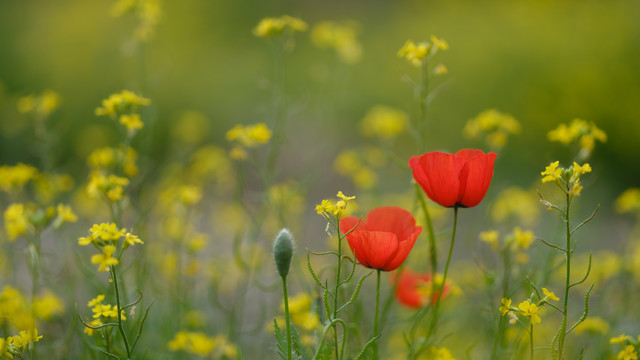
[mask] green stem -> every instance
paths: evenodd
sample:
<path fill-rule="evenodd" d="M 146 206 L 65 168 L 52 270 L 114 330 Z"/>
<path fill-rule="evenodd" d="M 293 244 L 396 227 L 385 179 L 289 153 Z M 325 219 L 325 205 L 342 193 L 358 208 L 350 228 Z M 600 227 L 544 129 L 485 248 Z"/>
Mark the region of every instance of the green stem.
<path fill-rule="evenodd" d="M 530 337 L 530 359 L 533 360 L 534 360 L 534 352 L 533 333 L 533 324 L 530 324 L 530 329 L 529 333 Z"/>
<path fill-rule="evenodd" d="M 564 342 L 566 334 L 568 299 L 570 286 L 571 260 L 571 239 L 570 216 L 570 210 L 571 198 L 568 191 L 566 191 L 566 211 L 565 215 L 566 229 L 566 272 L 565 291 L 563 305 L 563 318 L 559 334 L 558 353 L 558 359 L 562 359 Z"/>
<path fill-rule="evenodd" d="M 291 331 L 288 297 L 287 285 L 286 276 L 282 276 L 283 286 L 284 299 L 285 309 L 286 331 L 287 335 L 287 360 L 292 360 L 292 350 Z"/>
<path fill-rule="evenodd" d="M 446 281 L 451 258 L 454 245 L 457 225 L 458 212 L 458 208 L 456 205 L 454 208 L 454 215 L 452 237 L 445 267 L 442 281 L 439 287 L 437 295 L 436 302 L 434 307 L 434 311 L 429 328 L 428 337 L 432 336 L 434 332 L 437 325 L 438 319 L 438 315 L 441 299 L 443 294 L 444 288 Z M 434 275 L 433 275 L 435 280 L 435 273 Z"/>
<path fill-rule="evenodd" d="M 334 320 L 337 318 L 338 302 L 338 295 L 340 283 L 341 270 L 342 256 L 342 236 L 339 229 L 339 226 L 335 225 L 338 230 L 338 260 L 336 274 L 336 283 L 334 295 L 334 299 L 333 318 L 330 320 Z M 334 324 L 334 336 L 335 346 L 336 360 L 340 358 L 339 355 L 337 326 L 338 325 Z M 340 219 L 337 219 L 337 224 L 339 224 Z"/>
<path fill-rule="evenodd" d="M 374 338 L 378 336 L 379 329 L 378 328 L 379 301 L 380 299 L 380 286 L 381 270 L 377 268 L 377 275 L 376 298 L 376 302 L 375 313 L 373 333 Z M 379 359 L 378 350 L 378 341 L 376 340 L 373 344 L 373 351 L 374 355 L 373 359 Z"/>
<path fill-rule="evenodd" d="M 113 281 L 116 298 L 117 314 L 118 324 L 118 328 L 123 340 L 125 347 L 127 355 L 127 359 L 131 358 L 130 350 L 128 341 L 122 325 L 121 312 L 121 308 L 117 276 L 116 267 L 112 265 L 111 269 L 111 273 Z"/>

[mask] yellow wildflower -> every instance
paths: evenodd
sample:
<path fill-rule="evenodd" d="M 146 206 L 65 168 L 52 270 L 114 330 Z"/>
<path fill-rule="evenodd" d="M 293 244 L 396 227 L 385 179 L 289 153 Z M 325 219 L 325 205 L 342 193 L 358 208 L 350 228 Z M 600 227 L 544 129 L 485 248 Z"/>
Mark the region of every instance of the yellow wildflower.
<path fill-rule="evenodd" d="M 432 46 L 430 43 L 424 42 L 416 44 L 412 40 L 408 40 L 398 52 L 398 57 L 405 58 L 413 64 L 414 66 L 419 67 L 422 65 L 424 59 L 428 54 L 431 50 Z"/>
<path fill-rule="evenodd" d="M 237 125 L 231 129 L 226 134 L 226 139 L 229 141 L 236 141 L 245 147 L 255 147 L 259 145 L 267 143 L 270 139 L 272 135 L 271 130 L 263 123 L 258 123 L 258 124 L 246 126 L 241 125 Z"/>
<path fill-rule="evenodd" d="M 556 301 L 560 300 L 559 299 L 554 293 L 543 287 L 542 289 L 545 296 L 545 298 Z"/>
<path fill-rule="evenodd" d="M 135 111 L 138 106 L 146 106 L 150 105 L 150 100 L 134 93 L 128 90 L 122 90 L 121 92 L 110 95 L 107 99 L 102 100 L 102 106 L 96 109 L 95 113 L 99 116 L 104 115 L 115 117 L 126 112 Z"/>
<path fill-rule="evenodd" d="M 99 319 L 93 319 L 92 321 L 88 322 L 88 325 L 95 327 L 102 325 L 103 325 L 102 321 Z M 95 329 L 90 328 L 85 326 L 84 330 L 83 330 L 87 335 L 91 336 L 95 333 Z"/>
<path fill-rule="evenodd" d="M 36 317 L 42 319 L 47 320 L 54 316 L 62 314 L 64 311 L 64 305 L 63 301 L 52 292 L 48 290 L 42 295 L 38 296 L 35 300 L 33 304 L 33 309 Z"/>
<path fill-rule="evenodd" d="M 599 317 L 595 317 L 589 316 L 575 328 L 575 333 L 579 334 L 586 331 L 597 332 L 603 334 L 608 334 L 610 326 L 605 320 Z"/>
<path fill-rule="evenodd" d="M 498 194 L 491 210 L 491 215 L 494 221 L 500 222 L 506 220 L 512 216 L 518 219 L 518 221 L 527 225 L 532 225 L 537 219 L 539 214 L 538 199 L 534 192 L 524 190 L 517 187 L 510 187 Z"/>
<path fill-rule="evenodd" d="M 315 24 L 311 32 L 311 39 L 314 45 L 320 48 L 334 48 L 340 59 L 347 64 L 353 64 L 360 60 L 362 52 L 362 47 L 356 38 L 358 24 L 354 22 L 349 22 L 342 24 L 330 21 L 325 21 Z"/>
<path fill-rule="evenodd" d="M 31 94 L 27 96 L 20 98 L 17 103 L 17 108 L 20 113 L 33 113 L 37 115 L 46 117 L 59 107 L 61 100 L 61 96 L 57 93 L 51 90 L 45 90 L 42 94 L 38 96 Z"/>
<path fill-rule="evenodd" d="M 489 109 L 481 113 L 476 117 L 468 121 L 465 126 L 463 132 L 467 137 L 472 139 L 477 137 L 482 133 L 486 134 L 486 143 L 491 146 L 496 148 L 500 148 L 506 145 L 508 135 L 520 133 L 521 127 L 518 121 L 511 115 L 502 113 L 495 109 Z"/>
<path fill-rule="evenodd" d="M 555 161 L 550 164 L 550 165 L 546 167 L 545 171 L 541 172 L 541 176 L 542 174 L 544 176 L 542 180 L 543 183 L 551 181 L 555 181 L 559 179 L 562 173 L 562 169 L 558 168 L 559 164 L 559 161 Z"/>
<path fill-rule="evenodd" d="M 511 306 L 512 300 L 507 298 L 502 298 L 501 302 L 502 304 L 499 308 L 499 310 L 502 316 L 506 315 L 510 310 Z"/>
<path fill-rule="evenodd" d="M 139 238 L 137 235 L 134 235 L 128 232 L 125 235 L 125 240 L 123 244 L 123 248 L 125 249 L 129 247 L 127 246 L 132 246 L 136 244 L 136 243 L 143 244 L 145 243 L 141 240 Z"/>
<path fill-rule="evenodd" d="M 23 330 L 19 332 L 19 335 L 12 337 L 13 341 L 12 345 L 20 349 L 26 348 L 27 344 L 28 346 L 30 342 L 37 342 L 43 337 L 42 335 L 38 336 L 38 330 L 35 328 L 27 330 Z"/>
<path fill-rule="evenodd" d="M 89 301 L 87 305 L 89 307 L 93 307 L 99 304 L 105 299 L 105 295 L 101 294 L 95 298 Z"/>
<path fill-rule="evenodd" d="M 445 347 L 438 348 L 434 346 L 430 346 L 429 349 L 431 355 L 430 359 L 437 360 L 455 360 L 450 351 L 450 350 Z"/>
<path fill-rule="evenodd" d="M 335 205 L 329 200 L 324 199 L 326 200 L 322 200 L 321 204 L 316 205 L 315 209 L 318 215 L 319 214 L 327 213 L 331 213 L 335 210 Z"/>
<path fill-rule="evenodd" d="M 117 265 L 119 263 L 118 259 L 117 259 L 112 256 L 116 249 L 116 247 L 112 245 L 104 245 L 102 254 L 96 254 L 91 257 L 91 264 L 99 264 L 98 271 L 107 271 L 108 267 Z"/>
<path fill-rule="evenodd" d="M 408 128 L 408 116 L 404 111 L 381 105 L 377 105 L 372 108 L 369 111 L 361 122 L 360 127 L 362 134 L 367 137 L 372 137 L 374 136 L 386 140 L 394 139 Z"/>
<path fill-rule="evenodd" d="M 4 214 L 5 229 L 10 241 L 13 241 L 20 236 L 25 235 L 32 225 L 28 219 L 27 216 L 24 204 L 20 203 L 11 204 L 5 211 Z"/>
<path fill-rule="evenodd" d="M 119 120 L 120 124 L 124 125 L 129 132 L 134 132 L 138 130 L 143 128 L 143 123 L 139 114 L 133 114 L 129 115 L 127 114 L 123 114 L 122 116 L 121 114 Z"/>
<path fill-rule="evenodd" d="M 627 345 L 624 349 L 619 352 L 617 356 L 617 359 L 622 360 L 636 360 L 638 359 L 638 355 L 633 345 Z"/>
<path fill-rule="evenodd" d="M 484 231 L 479 234 L 479 239 L 484 242 L 490 245 L 494 251 L 497 251 L 499 247 L 498 239 L 499 237 L 499 233 L 495 230 L 487 230 L 489 231 Z"/>
<path fill-rule="evenodd" d="M 278 18 L 266 17 L 268 18 L 263 18 L 253 30 L 253 35 L 260 37 L 271 37 L 282 34 L 287 28 L 290 33 L 297 31 L 307 31 L 307 25 L 303 20 L 286 15 L 284 15 Z"/>
<path fill-rule="evenodd" d="M 32 166 L 19 163 L 14 166 L 8 166 L 6 165 L 0 166 L 0 189 L 7 192 L 14 191 L 18 191 L 30 180 L 34 179 L 38 174 L 38 170 Z"/>
<path fill-rule="evenodd" d="M 537 324 L 541 322 L 541 318 L 538 314 L 539 309 L 538 309 L 537 305 L 533 304 L 528 301 L 524 301 L 520 303 L 518 307 L 525 316 L 529 317 L 531 324 L 533 325 Z"/>
<path fill-rule="evenodd" d="M 513 230 L 513 236 L 516 248 L 521 249 L 528 249 L 536 238 L 531 230 L 524 231 L 519 227 L 515 226 Z"/>
<path fill-rule="evenodd" d="M 610 344 L 622 344 L 626 341 L 628 340 L 632 340 L 633 339 L 629 336 L 624 334 L 622 334 L 616 337 L 610 338 Z"/>
<path fill-rule="evenodd" d="M 447 42 L 445 40 L 437 38 L 435 35 L 431 35 L 430 39 L 433 45 L 437 48 L 441 50 L 448 50 L 449 46 Z"/>
<path fill-rule="evenodd" d="M 439 64 L 434 67 L 433 72 L 436 75 L 444 75 L 448 73 L 448 70 L 446 66 L 442 64 Z"/>
<path fill-rule="evenodd" d="M 616 199 L 615 206 L 616 211 L 620 213 L 635 212 L 640 211 L 640 188 L 630 188 L 625 191 Z"/>
<path fill-rule="evenodd" d="M 78 217 L 73 211 L 69 205 L 62 204 L 58 204 L 57 207 L 57 212 L 58 216 L 61 220 L 61 221 L 74 223 L 78 221 Z"/>

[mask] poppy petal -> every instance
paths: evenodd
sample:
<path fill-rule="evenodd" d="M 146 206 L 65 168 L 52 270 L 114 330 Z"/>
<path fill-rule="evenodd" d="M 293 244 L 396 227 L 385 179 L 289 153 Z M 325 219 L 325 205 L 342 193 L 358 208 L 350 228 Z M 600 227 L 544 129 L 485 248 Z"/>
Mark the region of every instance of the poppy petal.
<path fill-rule="evenodd" d="M 472 207 L 478 205 L 484 197 L 489 187 L 493 172 L 496 153 L 490 153 L 485 155 L 482 153 L 466 161 L 465 165 L 460 172 L 460 197 L 458 203 L 463 206 L 468 207 Z"/>
<path fill-rule="evenodd" d="M 398 243 L 398 250 L 395 254 L 390 260 L 381 270 L 388 271 L 392 271 L 399 267 L 405 260 L 412 249 L 415 243 L 417 238 L 422 231 L 422 227 L 416 227 L 411 235 L 407 239 L 403 240 Z"/>
<path fill-rule="evenodd" d="M 406 239 L 411 236 L 415 229 L 415 220 L 410 212 L 399 207 L 379 207 L 369 212 L 367 216 L 367 224 L 369 224 L 366 230 L 389 232 L 394 233 L 398 239 Z"/>
<path fill-rule="evenodd" d="M 392 233 L 371 231 L 364 232 L 360 231 L 354 231 L 346 237 L 350 245 L 355 254 L 356 259 L 364 266 L 375 269 L 382 269 L 398 251 L 398 241 L 396 236 Z"/>

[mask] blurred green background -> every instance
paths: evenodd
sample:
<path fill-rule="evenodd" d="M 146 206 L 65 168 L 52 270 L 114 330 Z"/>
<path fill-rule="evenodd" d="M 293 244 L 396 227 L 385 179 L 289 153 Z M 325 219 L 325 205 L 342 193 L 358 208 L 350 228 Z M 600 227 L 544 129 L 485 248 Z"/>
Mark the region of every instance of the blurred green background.
<path fill-rule="evenodd" d="M 185 111 L 200 111 L 211 121 L 205 141 L 224 146 L 224 133 L 236 123 L 271 122 L 269 82 L 272 75 L 272 59 L 266 42 L 250 32 L 263 16 L 293 15 L 312 25 L 323 20 L 352 20 L 360 24 L 358 38 L 363 47 L 363 57 L 356 65 L 341 64 L 332 51 L 313 47 L 308 32 L 297 34 L 295 49 L 287 55 L 288 142 L 282 151 L 295 154 L 300 146 L 326 160 L 326 166 L 288 158 L 291 176 L 308 173 L 329 174 L 334 156 L 343 147 L 361 142 L 357 124 L 374 104 L 386 104 L 416 115 L 415 98 L 402 76 L 417 77 L 418 71 L 396 54 L 407 39 L 422 41 L 434 34 L 448 41 L 450 48 L 437 59 L 448 67 L 447 86 L 429 110 L 429 148 L 454 151 L 461 147 L 483 147 L 461 136 L 465 122 L 490 107 L 515 116 L 524 128 L 499 155 L 496 177 L 528 187 L 547 163 L 556 158 L 567 164 L 573 155 L 561 145 L 546 140 L 546 132 L 577 117 L 593 122 L 610 136 L 606 145 L 598 144 L 592 160 L 601 192 L 612 197 L 640 182 L 640 30 L 639 1 L 298 1 L 166 1 L 153 40 L 137 46 L 130 41 L 137 20 L 127 16 L 116 18 L 109 14 L 113 1 L 0 1 L 0 60 L 1 164 L 34 163 L 36 156 L 24 145 L 31 135 L 26 119 L 15 111 L 16 98 L 52 88 L 63 96 L 62 106 L 53 114 L 52 127 L 58 135 L 55 165 L 83 175 L 85 156 L 97 146 L 115 143 L 115 126 L 93 114 L 101 99 L 124 88 L 139 92 L 152 99 L 153 107 L 144 115 L 147 125 L 134 144 L 157 167 L 175 150 L 168 142 L 172 124 Z M 400 149 L 401 154 L 410 154 L 413 149 Z"/>

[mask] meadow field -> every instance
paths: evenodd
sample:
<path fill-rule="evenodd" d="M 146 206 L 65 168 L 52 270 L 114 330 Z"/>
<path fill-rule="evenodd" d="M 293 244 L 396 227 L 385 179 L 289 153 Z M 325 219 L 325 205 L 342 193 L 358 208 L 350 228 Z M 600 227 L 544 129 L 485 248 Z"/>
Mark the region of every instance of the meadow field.
<path fill-rule="evenodd" d="M 374 1 L 64 0 L 4 1 L 0 1 L 0 334 L 0 359 L 472 359 L 638 359 L 640 350 L 640 28 L 638 1 Z"/>

